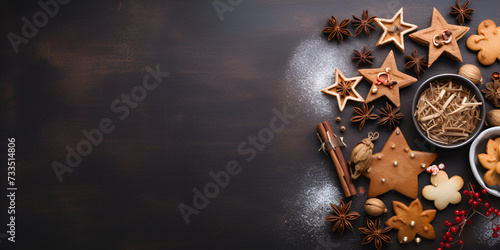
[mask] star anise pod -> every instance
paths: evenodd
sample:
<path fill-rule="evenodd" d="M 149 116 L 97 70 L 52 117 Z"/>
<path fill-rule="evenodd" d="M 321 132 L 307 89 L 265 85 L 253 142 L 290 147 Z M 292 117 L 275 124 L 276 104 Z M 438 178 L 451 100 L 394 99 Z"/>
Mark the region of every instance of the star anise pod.
<path fill-rule="evenodd" d="M 354 115 L 350 120 L 352 122 L 360 122 L 359 129 L 360 130 L 362 129 L 367 119 L 368 120 L 374 120 L 378 118 L 379 116 L 375 114 L 371 114 L 374 108 L 373 104 L 369 109 L 367 103 L 363 103 L 363 109 L 362 109 L 358 107 L 354 107 L 354 109 L 357 114 L 358 115 Z"/>
<path fill-rule="evenodd" d="M 351 20 L 352 24 L 356 27 L 355 33 L 355 37 L 356 36 L 362 32 L 363 32 L 368 36 L 366 37 L 370 37 L 370 28 L 375 29 L 376 28 L 369 24 L 372 23 L 376 17 L 376 16 L 369 17 L 368 12 L 368 10 L 363 10 L 362 18 L 359 18 L 353 15 L 353 19 Z"/>
<path fill-rule="evenodd" d="M 395 128 L 399 122 L 399 120 L 403 118 L 404 115 L 400 112 L 400 107 L 392 107 L 390 103 L 386 103 L 386 107 L 381 109 L 382 110 L 377 110 L 380 114 L 380 119 L 378 123 L 376 124 L 380 125 L 389 124 L 390 131 L 391 130 L 393 130 L 393 126 Z"/>
<path fill-rule="evenodd" d="M 456 0 L 456 8 L 455 6 L 451 6 L 452 9 L 449 13 L 453 15 L 457 15 L 456 19 L 457 19 L 460 25 L 462 25 L 463 24 L 465 20 L 472 20 L 469 14 L 473 13 L 474 9 L 468 7 L 470 0 L 468 0 L 461 6 L 458 0 Z"/>
<path fill-rule="evenodd" d="M 334 222 L 332 226 L 332 232 L 333 232 L 338 229 L 338 233 L 342 234 L 345 228 L 349 229 L 349 230 L 353 231 L 352 223 L 348 221 L 353 220 L 354 220 L 358 218 L 360 216 L 358 212 L 350 211 L 350 209 L 352 201 L 351 201 L 346 204 L 345 205 L 342 199 L 340 199 L 339 205 L 338 207 L 330 203 L 330 205 L 334 213 L 333 215 L 329 215 L 324 218 L 325 220 Z"/>
<path fill-rule="evenodd" d="M 485 89 L 481 90 L 481 92 L 485 94 L 485 98 L 489 101 L 496 107 L 500 107 L 500 82 L 499 80 L 495 80 L 492 82 L 488 82 Z"/>
<path fill-rule="evenodd" d="M 381 250 L 383 242 L 392 243 L 392 241 L 390 237 L 384 234 L 388 232 L 393 228 L 391 227 L 380 228 L 380 219 L 378 216 L 377 218 L 374 222 L 367 218 L 367 224 L 368 228 L 359 228 L 359 229 L 362 233 L 367 235 L 363 240 L 362 244 L 367 244 L 373 241 L 377 249 L 377 250 Z"/>
<path fill-rule="evenodd" d="M 344 97 L 349 96 L 351 91 L 352 91 L 352 86 L 354 82 L 352 81 L 348 81 L 340 80 L 335 88 L 336 92 L 341 96 Z"/>
<path fill-rule="evenodd" d="M 355 49 L 354 52 L 357 55 L 354 57 L 352 57 L 352 60 L 357 60 L 356 67 L 359 67 L 359 64 L 364 63 L 374 64 L 372 62 L 372 61 L 375 57 L 371 55 L 373 51 L 373 50 L 368 51 L 367 52 L 366 47 L 365 45 L 361 53 Z"/>
<path fill-rule="evenodd" d="M 407 55 L 403 57 L 408 61 L 405 65 L 404 67 L 407 69 L 414 67 L 414 70 L 418 78 L 419 76 L 420 78 L 421 73 L 425 73 L 424 68 L 425 67 L 427 67 L 428 63 L 428 62 L 424 60 L 425 56 L 419 56 L 417 51 L 418 50 L 414 49 L 411 55 Z"/>
<path fill-rule="evenodd" d="M 328 20 L 328 23 L 332 26 L 330 27 L 325 28 L 321 31 L 324 33 L 329 33 L 328 40 L 335 38 L 333 37 L 337 37 L 338 40 L 341 44 L 343 41 L 343 35 L 350 36 L 352 35 L 350 31 L 345 28 L 351 20 L 347 19 L 343 20 L 340 24 L 338 24 L 337 19 L 332 15 L 330 20 Z"/>

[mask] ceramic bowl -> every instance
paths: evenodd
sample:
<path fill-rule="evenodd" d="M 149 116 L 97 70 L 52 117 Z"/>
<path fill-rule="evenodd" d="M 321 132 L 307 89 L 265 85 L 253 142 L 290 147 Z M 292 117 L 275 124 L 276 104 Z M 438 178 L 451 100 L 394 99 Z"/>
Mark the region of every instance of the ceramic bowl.
<path fill-rule="evenodd" d="M 415 127 L 419 134 L 423 137 L 431 144 L 441 148 L 448 149 L 452 149 L 456 148 L 461 147 L 470 143 L 474 140 L 481 131 L 484 125 L 486 115 L 485 104 L 484 106 L 485 101 L 483 96 L 477 86 L 469 80 L 463 77 L 456 74 L 441 74 L 430 78 L 423 82 L 416 92 L 412 104 L 412 117 Z M 439 81 L 446 81 L 451 80 L 455 83 L 460 84 L 470 90 L 474 94 L 477 101 L 484 103 L 480 107 L 480 120 L 477 122 L 476 127 L 467 140 L 456 143 L 455 144 L 447 145 L 436 142 L 428 138 L 428 137 L 420 127 L 417 120 L 415 116 L 416 106 L 419 98 L 422 93 L 429 87 L 432 82 Z"/>
<path fill-rule="evenodd" d="M 478 160 L 477 155 L 482 153 L 486 153 L 486 145 L 489 139 L 494 139 L 500 136 L 500 127 L 494 127 L 487 129 L 479 134 L 476 139 L 472 143 L 469 152 L 469 160 L 471 169 L 474 176 L 478 183 L 491 194 L 495 196 L 500 197 L 500 187 L 497 185 L 492 186 L 488 185 L 484 182 L 484 175 L 487 170 L 480 164 Z"/>

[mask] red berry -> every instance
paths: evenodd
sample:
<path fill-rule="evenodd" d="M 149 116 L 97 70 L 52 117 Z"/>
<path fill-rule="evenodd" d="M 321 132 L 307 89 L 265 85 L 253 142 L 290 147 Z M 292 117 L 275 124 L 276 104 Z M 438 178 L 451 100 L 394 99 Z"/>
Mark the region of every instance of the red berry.
<path fill-rule="evenodd" d="M 474 200 L 470 199 L 469 198 L 468 203 L 472 204 L 470 203 L 473 203 L 473 201 Z"/>
<path fill-rule="evenodd" d="M 467 222 L 468 225 L 469 223 L 469 225 L 473 222 L 469 219 Z"/>
<path fill-rule="evenodd" d="M 464 190 L 463 193 L 463 195 L 469 195 L 469 194 L 468 190 Z"/>
<path fill-rule="evenodd" d="M 477 198 L 481 195 L 477 192 L 473 194 L 475 195 L 474 196 Z"/>
<path fill-rule="evenodd" d="M 460 213 L 461 215 L 465 215 L 466 213 L 466 211 L 465 210 L 461 210 Z"/>
<path fill-rule="evenodd" d="M 478 200 L 481 204 L 483 201 L 483 199 L 482 198 L 478 198 Z"/>
<path fill-rule="evenodd" d="M 460 223 L 462 219 L 458 216 L 455 218 L 456 223 Z"/>
<path fill-rule="evenodd" d="M 476 188 L 474 184 L 472 184 L 471 187 L 473 190 Z"/>
<path fill-rule="evenodd" d="M 458 210 L 456 210 L 454 211 L 455 215 L 460 215 L 460 211 Z"/>
<path fill-rule="evenodd" d="M 440 242 L 439 244 L 441 248 L 442 247 L 444 246 L 444 242 Z"/>
<path fill-rule="evenodd" d="M 451 232 L 454 233 L 458 230 L 457 229 L 456 227 L 451 227 Z"/>
<path fill-rule="evenodd" d="M 437 250 L 442 250 L 442 248 L 437 248 Z"/>
<path fill-rule="evenodd" d="M 500 230 L 498 229 L 500 228 L 497 227 L 493 228 L 494 233 L 495 232 L 498 232 Z"/>
<path fill-rule="evenodd" d="M 491 213 L 487 211 L 486 213 L 485 211 L 485 216 L 488 217 Z"/>
<path fill-rule="evenodd" d="M 490 207 L 490 209 L 489 207 L 487 211 L 491 213 L 492 211 L 493 213 L 493 208 Z"/>
<path fill-rule="evenodd" d="M 495 214 L 498 213 L 498 209 L 495 209 L 493 210 Z"/>
<path fill-rule="evenodd" d="M 493 238 L 497 238 L 498 236 L 498 232 L 497 234 L 496 232 L 492 234 Z"/>
<path fill-rule="evenodd" d="M 497 215 L 498 216 L 500 217 L 500 212 L 498 212 Z"/>
<path fill-rule="evenodd" d="M 487 190 L 486 189 L 482 189 L 482 193 L 485 194 L 487 193 Z"/>
<path fill-rule="evenodd" d="M 442 235 L 444 236 L 442 237 L 444 241 L 446 241 L 448 237 L 446 235 Z"/>
<path fill-rule="evenodd" d="M 463 241 L 461 239 L 459 242 L 460 245 L 463 245 Z"/>
<path fill-rule="evenodd" d="M 445 226 L 448 226 L 449 221 L 447 220 L 445 220 L 444 223 Z"/>
<path fill-rule="evenodd" d="M 491 205 L 487 202 L 483 204 L 485 205 L 484 206 L 487 208 Z"/>
<path fill-rule="evenodd" d="M 446 232 L 445 235 L 446 237 L 450 237 L 451 236 L 450 232 Z"/>
<path fill-rule="evenodd" d="M 452 236 L 451 238 L 450 236 L 448 239 L 449 242 L 452 242 L 453 240 Z"/>
<path fill-rule="evenodd" d="M 477 201 L 473 201 L 473 203 L 472 203 L 475 208 L 478 204 L 478 202 Z"/>
<path fill-rule="evenodd" d="M 451 247 L 450 243 L 446 243 L 445 246 L 446 248 L 450 248 Z"/>

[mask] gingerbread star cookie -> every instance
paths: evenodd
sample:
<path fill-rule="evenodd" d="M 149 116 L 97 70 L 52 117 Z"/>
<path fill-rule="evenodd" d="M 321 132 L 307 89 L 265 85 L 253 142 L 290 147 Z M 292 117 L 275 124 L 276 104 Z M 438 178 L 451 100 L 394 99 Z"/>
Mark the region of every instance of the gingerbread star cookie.
<path fill-rule="evenodd" d="M 448 24 L 439 12 L 434 7 L 431 25 L 429 28 L 410 34 L 410 38 L 423 45 L 429 47 L 428 62 L 428 68 L 443 54 L 444 54 L 456 61 L 462 62 L 462 56 L 457 42 L 470 28 L 465 26 L 453 25 Z"/>
<path fill-rule="evenodd" d="M 395 106 L 400 107 L 400 100 L 399 89 L 406 87 L 417 81 L 417 79 L 401 72 L 397 68 L 397 67 L 392 49 L 387 56 L 383 64 L 380 68 L 370 69 L 361 69 L 357 71 L 372 85 L 371 88 L 366 99 L 366 103 L 369 103 L 385 95 Z"/>
<path fill-rule="evenodd" d="M 408 197 L 415 199 L 418 197 L 418 175 L 438 157 L 437 153 L 414 151 L 410 149 L 399 127 L 397 127 L 390 136 L 380 153 L 372 155 L 372 160 L 368 169 L 362 173 L 370 179 L 370 183 L 368 193 L 368 198 L 379 196 L 391 190 L 394 190 Z"/>
<path fill-rule="evenodd" d="M 347 78 L 335 67 L 335 80 L 334 84 L 320 91 L 322 92 L 336 97 L 339 105 L 340 112 L 342 112 L 348 100 L 359 102 L 364 102 L 364 100 L 361 96 L 355 89 L 355 88 L 363 77 L 362 76 Z"/>
<path fill-rule="evenodd" d="M 442 210 L 446 208 L 449 204 L 456 204 L 460 202 L 462 197 L 460 191 L 464 184 L 463 179 L 459 176 L 453 176 L 450 179 L 445 171 L 440 170 L 436 175 L 432 175 L 430 179 L 432 185 L 425 186 L 422 190 L 422 195 L 425 199 L 429 200 L 434 201 L 434 205 L 438 210 Z"/>
<path fill-rule="evenodd" d="M 435 239 L 435 232 L 431 222 L 434 218 L 436 213 L 436 209 L 431 209 L 423 211 L 422 205 L 418 198 L 410 203 L 409 207 L 398 201 L 393 201 L 393 209 L 396 215 L 388 219 L 385 223 L 386 226 L 392 227 L 398 231 L 397 238 L 400 243 L 408 243 L 414 240 L 416 235 L 417 234 L 427 239 Z"/>
<path fill-rule="evenodd" d="M 497 59 L 500 60 L 500 27 L 497 27 L 494 21 L 490 20 L 483 20 L 478 26 L 478 35 L 473 35 L 468 38 L 466 43 L 468 48 L 473 51 L 479 51 L 477 56 L 480 63 L 484 65 L 490 65 L 494 63 Z"/>
<path fill-rule="evenodd" d="M 398 48 L 404 53 L 404 35 L 413 31 L 419 27 L 413 24 L 407 23 L 403 21 L 403 8 L 401 8 L 391 19 L 387 19 L 377 18 L 374 19 L 379 27 L 383 30 L 383 34 L 379 39 L 376 45 L 377 46 L 383 45 L 392 42 L 397 45 Z"/>

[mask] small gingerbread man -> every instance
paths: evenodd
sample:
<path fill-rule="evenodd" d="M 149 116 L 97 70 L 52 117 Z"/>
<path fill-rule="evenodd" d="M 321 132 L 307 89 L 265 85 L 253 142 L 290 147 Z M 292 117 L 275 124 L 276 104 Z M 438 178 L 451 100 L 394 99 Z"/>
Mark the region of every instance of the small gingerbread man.
<path fill-rule="evenodd" d="M 473 35 L 468 38 L 466 43 L 468 48 L 473 51 L 479 51 L 477 56 L 480 63 L 484 65 L 492 65 L 498 58 L 500 61 L 500 27 L 497 27 L 494 21 L 488 19 L 481 22 L 478 26 L 478 35 Z"/>
<path fill-rule="evenodd" d="M 448 178 L 447 172 L 440 170 L 436 175 L 432 175 L 430 180 L 432 185 L 428 185 L 423 188 L 422 192 L 422 196 L 428 200 L 434 200 L 434 205 L 438 210 L 442 210 L 446 208 L 450 204 L 456 204 L 460 202 L 462 197 L 459 191 L 463 187 L 464 183 L 463 179 L 459 176 L 453 176 L 452 178 Z"/>

